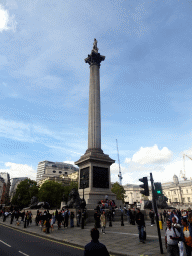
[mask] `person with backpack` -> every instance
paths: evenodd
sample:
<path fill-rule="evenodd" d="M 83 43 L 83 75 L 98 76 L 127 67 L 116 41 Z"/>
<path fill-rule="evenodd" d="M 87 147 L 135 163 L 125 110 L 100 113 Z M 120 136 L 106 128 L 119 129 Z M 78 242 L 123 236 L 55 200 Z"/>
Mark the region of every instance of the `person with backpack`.
<path fill-rule="evenodd" d="M 176 228 L 180 234 L 181 225 L 178 223 L 177 224 L 177 220 L 174 216 L 172 219 L 172 226 Z"/>
<path fill-rule="evenodd" d="M 171 225 L 171 221 L 169 220 L 167 220 L 167 227 L 165 231 L 165 245 L 167 249 L 167 255 L 170 256 L 179 256 L 179 250 L 178 243 L 180 239 L 180 234 L 177 229 L 173 226 Z"/>

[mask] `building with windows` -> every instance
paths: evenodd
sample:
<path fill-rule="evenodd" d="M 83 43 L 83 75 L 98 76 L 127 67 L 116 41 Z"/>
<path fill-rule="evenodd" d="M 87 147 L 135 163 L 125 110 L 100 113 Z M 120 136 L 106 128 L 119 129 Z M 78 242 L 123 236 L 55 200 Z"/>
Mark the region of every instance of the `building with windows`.
<path fill-rule="evenodd" d="M 65 174 L 58 176 L 54 176 L 48 177 L 39 181 L 38 186 L 41 187 L 42 185 L 43 184 L 48 181 L 54 181 L 60 183 L 64 186 L 66 186 L 70 184 L 71 182 L 75 182 L 78 183 L 78 179 L 79 173 L 77 172 L 69 174 Z"/>
<path fill-rule="evenodd" d="M 22 181 L 29 178 L 27 177 L 16 177 L 18 178 L 13 178 L 11 179 L 11 183 L 10 196 L 9 194 L 10 198 L 10 202 L 15 194 L 17 187 L 21 181 Z"/>
<path fill-rule="evenodd" d="M 125 202 L 130 204 L 139 203 L 143 200 L 152 200 L 151 192 L 150 190 L 150 186 L 149 189 L 149 196 L 147 197 L 144 196 L 139 192 L 144 189 L 138 186 L 140 185 L 132 184 L 128 184 L 124 186 L 125 194 L 124 199 L 125 197 Z"/>
<path fill-rule="evenodd" d="M 43 162 L 39 162 L 37 169 L 37 175 L 36 180 L 39 185 L 39 182 L 44 179 L 64 175 L 70 175 L 70 174 L 78 172 L 78 168 L 71 164 L 60 162 L 42 161 Z"/>
<path fill-rule="evenodd" d="M 5 184 L 4 187 L 4 193 L 3 191 L 4 195 L 3 196 L 4 200 L 3 200 L 5 204 L 8 204 L 10 201 L 9 195 L 10 187 L 10 177 L 9 173 L 3 172 L 1 172 L 0 175 L 1 178 L 3 178 Z"/>
<path fill-rule="evenodd" d="M 187 180 L 179 181 L 178 177 L 175 174 L 173 177 L 173 182 L 165 183 L 162 184 L 163 191 L 164 195 L 168 198 L 168 203 L 171 204 L 181 204 L 192 205 L 192 180 Z"/>

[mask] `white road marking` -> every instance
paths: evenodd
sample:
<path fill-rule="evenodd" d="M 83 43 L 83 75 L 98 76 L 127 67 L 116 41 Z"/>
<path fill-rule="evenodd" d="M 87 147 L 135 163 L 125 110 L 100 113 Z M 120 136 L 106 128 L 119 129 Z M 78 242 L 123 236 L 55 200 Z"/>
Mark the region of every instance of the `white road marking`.
<path fill-rule="evenodd" d="M 26 256 L 30 256 L 29 255 L 24 253 L 20 251 L 18 252 Z"/>
<path fill-rule="evenodd" d="M 9 247 L 12 247 L 10 245 L 6 243 L 1 240 L 0 241 L 1 242 Z"/>

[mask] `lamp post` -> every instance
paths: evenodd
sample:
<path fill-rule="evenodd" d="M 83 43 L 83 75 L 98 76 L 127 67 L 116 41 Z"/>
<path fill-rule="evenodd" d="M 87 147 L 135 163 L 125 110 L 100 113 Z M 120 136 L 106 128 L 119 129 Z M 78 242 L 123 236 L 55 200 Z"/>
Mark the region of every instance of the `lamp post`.
<path fill-rule="evenodd" d="M 81 229 L 84 229 L 84 220 L 85 216 L 84 209 L 85 205 L 84 200 L 84 188 L 86 183 L 85 182 L 85 175 L 84 172 L 82 177 L 83 178 L 81 178 L 83 182 L 82 181 L 83 189 L 83 196 L 82 207 L 81 222 Z"/>

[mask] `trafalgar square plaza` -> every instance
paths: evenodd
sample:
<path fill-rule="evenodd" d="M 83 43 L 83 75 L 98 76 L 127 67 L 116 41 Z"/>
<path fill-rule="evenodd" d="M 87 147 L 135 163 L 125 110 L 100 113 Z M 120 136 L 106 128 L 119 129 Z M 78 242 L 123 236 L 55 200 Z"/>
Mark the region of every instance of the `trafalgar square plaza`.
<path fill-rule="evenodd" d="M 151 225 L 151 222 L 147 216 L 149 212 L 145 213 L 145 228 L 148 236 L 142 244 L 139 238 L 137 224 L 135 223 L 136 207 L 132 209 L 133 213 L 132 221 L 127 213 L 129 208 L 123 206 L 123 202 L 116 199 L 116 195 L 111 192 L 111 182 L 110 167 L 115 161 L 105 154 L 101 148 L 101 121 L 100 98 L 100 69 L 101 63 L 106 58 L 98 52 L 97 41 L 98 40 L 94 39 L 93 48 L 90 55 L 85 59 L 85 63 L 89 64 L 90 71 L 89 86 L 89 101 L 88 134 L 88 147 L 86 151 L 75 164 L 79 166 L 78 191 L 81 199 L 83 200 L 79 208 L 71 208 L 63 203 L 55 215 L 54 210 L 46 210 L 42 208 L 38 210 L 31 208 L 26 208 L 19 213 L 22 221 L 18 221 L 18 217 L 12 213 L 8 216 L 0 218 L 1 223 L 6 226 L 10 226 L 15 229 L 23 230 L 26 232 L 51 239 L 54 241 L 59 241 L 70 246 L 77 246 L 82 253 L 85 245 L 90 239 L 90 229 L 96 227 L 100 233 L 99 241 L 104 244 L 111 255 L 160 255 L 159 246 L 159 240 L 156 228 Z M 54 220 L 48 228 L 44 225 L 40 216 L 41 211 L 50 216 L 51 221 Z M 73 221 L 71 225 L 65 223 L 64 211 L 73 212 Z M 102 228 L 100 224 L 100 218 L 103 210 L 106 214 L 105 232 L 102 232 Z M 108 202 L 107 207 L 102 205 L 101 201 Z M 29 218 L 25 218 L 26 211 Z M 114 204 L 118 202 L 118 207 Z M 59 219 L 58 214 L 62 217 Z M 113 206 L 110 202 L 114 202 Z M 24 215 L 22 216 L 24 210 Z"/>
<path fill-rule="evenodd" d="M 0 203 L 0 256 L 95 256 L 153 256 L 165 255 L 172 256 L 192 256 L 192 118 L 192 74 L 192 49 L 191 40 L 192 18 L 192 2 L 188 0 L 99 0 L 95 1 L 29 0 L 25 1 L 9 0 L 0 0 Z"/>

